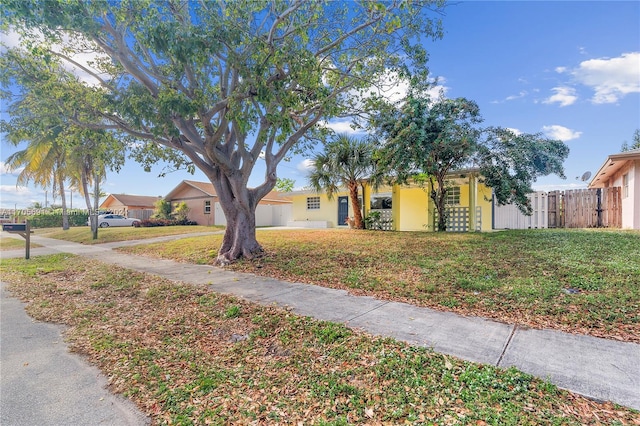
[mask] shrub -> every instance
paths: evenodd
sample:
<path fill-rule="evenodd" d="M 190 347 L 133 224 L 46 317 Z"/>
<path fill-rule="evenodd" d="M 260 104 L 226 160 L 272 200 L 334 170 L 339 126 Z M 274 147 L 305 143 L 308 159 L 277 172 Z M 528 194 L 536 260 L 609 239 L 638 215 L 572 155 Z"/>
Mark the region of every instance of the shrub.
<path fill-rule="evenodd" d="M 146 219 L 141 221 L 141 226 L 144 227 L 153 227 L 164 226 L 168 226 L 172 225 L 172 221 L 168 219 L 152 218 L 150 219 Z"/>
<path fill-rule="evenodd" d="M 157 219 L 164 219 L 168 220 L 171 219 L 171 205 L 170 201 L 163 199 L 158 199 L 155 204 L 155 209 L 152 218 Z M 161 224 L 157 226 L 162 226 Z"/>
<path fill-rule="evenodd" d="M 140 226 L 145 227 L 171 226 L 184 225 L 197 225 L 197 223 L 186 219 L 182 220 L 178 220 L 160 219 L 153 218 L 149 219 L 142 220 Z"/>
<path fill-rule="evenodd" d="M 24 222 L 25 219 L 29 221 L 32 228 L 49 228 L 62 227 L 62 211 L 54 211 L 50 213 L 42 213 L 34 215 L 17 217 L 18 222 Z M 71 210 L 68 212 L 69 224 L 70 227 L 79 226 L 86 226 L 88 218 L 87 212 L 79 210 Z"/>
<path fill-rule="evenodd" d="M 177 203 L 175 204 L 174 209 L 173 216 L 176 221 L 185 222 L 183 221 L 188 221 L 188 214 L 190 210 L 190 209 L 184 200 L 183 202 Z"/>

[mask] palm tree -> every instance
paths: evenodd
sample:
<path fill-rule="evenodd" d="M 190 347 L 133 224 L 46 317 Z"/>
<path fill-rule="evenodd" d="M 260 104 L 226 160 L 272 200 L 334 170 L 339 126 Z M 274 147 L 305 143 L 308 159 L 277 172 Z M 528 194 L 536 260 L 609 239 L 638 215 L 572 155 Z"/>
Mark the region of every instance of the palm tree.
<path fill-rule="evenodd" d="M 14 153 L 7 158 L 6 163 L 9 169 L 14 170 L 24 167 L 17 177 L 17 185 L 23 185 L 28 184 L 31 180 L 35 184 L 44 188 L 53 187 L 55 192 L 57 189 L 61 197 L 63 218 L 63 229 L 68 231 L 69 227 L 68 215 L 66 209 L 66 205 L 65 182 L 67 177 L 66 164 L 66 149 L 56 141 L 56 134 L 48 133 L 41 137 L 30 139 L 26 148 Z M 13 135 L 9 132 L 9 139 L 13 142 Z"/>
<path fill-rule="evenodd" d="M 375 175 L 375 162 L 373 158 L 375 147 L 371 142 L 350 137 L 344 134 L 339 134 L 336 138 L 326 144 L 324 153 L 316 154 L 313 159 L 315 168 L 308 179 L 311 187 L 317 191 L 325 191 L 330 200 L 342 186 L 348 189 L 354 215 L 354 228 L 363 229 L 362 211 L 358 195 L 358 187 L 368 181 L 372 186 L 377 187 L 379 178 L 372 180 Z"/>

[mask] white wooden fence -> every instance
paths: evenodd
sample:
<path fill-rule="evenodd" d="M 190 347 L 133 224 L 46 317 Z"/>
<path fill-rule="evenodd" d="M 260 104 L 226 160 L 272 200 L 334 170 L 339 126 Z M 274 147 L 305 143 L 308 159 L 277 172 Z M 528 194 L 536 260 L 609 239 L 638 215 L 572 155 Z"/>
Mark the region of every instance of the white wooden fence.
<path fill-rule="evenodd" d="M 493 209 L 493 229 L 525 229 L 548 228 L 548 197 L 546 192 L 542 191 L 538 191 L 527 195 L 534 213 L 530 216 L 525 215 L 514 204 L 501 206 L 494 204 Z"/>
<path fill-rule="evenodd" d="M 266 205 L 258 204 L 256 211 L 256 226 L 286 226 L 288 221 L 290 221 L 292 217 L 292 204 L 272 205 Z M 220 205 L 217 201 L 215 204 L 215 225 L 226 226 L 226 219 L 223 211 Z"/>

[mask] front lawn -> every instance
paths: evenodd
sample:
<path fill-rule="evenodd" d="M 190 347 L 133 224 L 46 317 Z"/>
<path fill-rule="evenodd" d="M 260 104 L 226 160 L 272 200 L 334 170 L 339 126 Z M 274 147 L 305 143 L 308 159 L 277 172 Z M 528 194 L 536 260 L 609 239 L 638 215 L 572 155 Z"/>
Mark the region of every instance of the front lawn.
<path fill-rule="evenodd" d="M 266 252 L 263 258 L 253 261 L 241 261 L 229 266 L 234 270 L 330 287 L 347 289 L 354 293 L 372 295 L 382 299 L 398 300 L 462 314 L 481 316 L 538 328 L 550 328 L 640 343 L 640 233 L 605 230 L 530 230 L 472 234 L 338 230 L 271 231 L 258 231 L 258 238 Z M 195 263 L 214 263 L 223 235 L 212 235 L 164 243 L 125 248 L 129 252 Z"/>
<path fill-rule="evenodd" d="M 61 254 L 28 260 L 14 259 L 0 261 L 0 271 L 13 294 L 28 302 L 27 312 L 37 320 L 68 324 L 66 336 L 73 350 L 83 354 L 109 377 L 111 389 L 132 399 L 157 424 L 241 424 L 303 424 L 332 425 L 361 424 L 573 425 L 598 424 L 639 424 L 639 413 L 610 403 L 598 403 L 562 390 L 513 368 L 506 370 L 471 363 L 388 339 L 373 337 L 338 324 L 297 316 L 283 309 L 262 306 L 212 292 L 205 287 L 184 285 L 79 257 Z"/>

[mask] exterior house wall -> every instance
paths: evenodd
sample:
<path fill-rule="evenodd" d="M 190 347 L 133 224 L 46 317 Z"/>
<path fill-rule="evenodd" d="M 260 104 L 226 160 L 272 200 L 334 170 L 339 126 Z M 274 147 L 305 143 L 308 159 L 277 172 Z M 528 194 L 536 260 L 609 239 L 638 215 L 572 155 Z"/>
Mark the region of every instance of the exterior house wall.
<path fill-rule="evenodd" d="M 622 216 L 621 229 L 640 229 L 640 160 L 636 160 L 628 162 L 622 167 L 604 183 L 604 187 L 621 187 L 623 192 L 621 203 Z M 623 176 L 628 174 L 628 193 L 626 197 L 623 186 Z"/>
<path fill-rule="evenodd" d="M 393 199 L 391 213 L 393 224 L 392 229 L 399 231 L 432 231 L 434 204 L 429 195 L 428 189 L 417 185 L 403 186 L 390 187 L 383 187 L 374 192 L 370 187 L 365 186 L 363 199 L 364 205 L 364 217 L 370 212 L 370 203 L 372 198 L 379 194 L 392 194 Z M 292 220 L 288 225 L 295 226 L 318 227 L 332 227 L 341 226 L 345 224 L 337 224 L 338 196 L 348 196 L 347 191 L 336 194 L 330 201 L 325 194 L 307 192 L 293 195 Z M 469 207 L 471 200 L 475 199 L 476 206 L 481 208 L 479 229 L 487 231 L 492 229 L 492 212 L 491 189 L 483 184 L 475 182 L 475 197 L 471 197 L 469 178 L 458 179 L 455 184 L 460 187 L 460 207 Z M 320 208 L 312 210 L 307 209 L 307 197 L 320 197 Z M 353 209 L 349 201 L 349 216 L 353 218 Z"/>
<path fill-rule="evenodd" d="M 125 217 L 141 219 L 142 220 L 150 218 L 154 211 L 154 205 L 124 204 L 122 201 L 110 194 L 100 205 L 99 210 L 108 211 L 125 216 Z M 144 197 L 149 198 L 153 199 L 153 197 Z M 131 198 L 138 196 L 128 197 Z"/>
<path fill-rule="evenodd" d="M 626 229 L 640 229 L 640 149 L 636 149 L 629 151 L 609 155 L 592 180 L 589 184 L 590 189 L 596 188 L 621 187 L 621 202 L 620 206 L 621 214 L 621 228 Z M 629 178 L 625 183 L 624 179 L 625 175 Z"/>
<path fill-rule="evenodd" d="M 632 216 L 628 228 L 640 229 L 640 160 L 635 160 L 631 169 L 629 181 L 629 194 L 631 199 L 630 204 L 633 204 L 632 211 L 634 213 L 629 215 Z M 624 217 L 623 219 L 623 228 L 624 226 Z M 624 206 L 623 208 L 623 215 L 624 213 Z"/>
<path fill-rule="evenodd" d="M 393 229 L 404 231 L 419 231 L 432 230 L 428 214 L 429 204 L 430 200 L 426 189 L 418 187 L 403 187 L 395 186 L 393 192 Z"/>
<path fill-rule="evenodd" d="M 348 192 L 345 191 L 334 194 L 333 198 L 329 199 L 325 193 L 315 193 L 311 192 L 292 195 L 292 218 L 288 225 L 295 226 L 317 228 L 344 226 L 344 224 L 337 224 L 338 212 L 338 197 L 344 196 L 348 196 Z M 320 197 L 320 209 L 307 209 L 307 197 Z M 349 216 L 353 216 L 353 209 L 349 201 Z"/>
<path fill-rule="evenodd" d="M 640 229 L 640 160 L 629 162 L 616 173 L 611 181 L 609 186 L 620 186 L 623 192 L 622 197 L 622 220 L 621 227 L 624 229 Z M 628 177 L 628 190 L 626 196 L 623 186 L 623 177 L 626 173 Z"/>
<path fill-rule="evenodd" d="M 171 198 L 172 210 L 175 209 L 175 205 L 178 203 L 185 202 L 190 209 L 187 216 L 189 220 L 197 222 L 200 225 L 210 226 L 215 224 L 215 212 L 214 205 L 217 200 L 217 197 L 206 194 L 196 188 L 184 185 Z M 209 213 L 205 213 L 205 203 L 207 200 L 210 204 Z"/>
<path fill-rule="evenodd" d="M 126 215 L 127 211 L 128 211 L 127 207 L 117 200 L 111 197 L 109 197 L 100 205 L 100 209 L 113 211 L 116 214 L 121 214 Z"/>
<path fill-rule="evenodd" d="M 430 197 L 428 188 L 414 186 L 394 188 L 394 229 L 404 231 L 434 231 L 433 215 L 435 211 L 435 204 Z M 483 231 L 492 230 L 492 214 L 491 189 L 482 183 L 476 183 L 476 190 L 475 199 L 476 207 L 481 207 L 481 212 L 479 228 Z M 466 178 L 464 181 L 455 182 L 454 186 L 460 186 L 460 204 L 453 207 L 469 207 L 471 202 L 471 186 Z"/>

